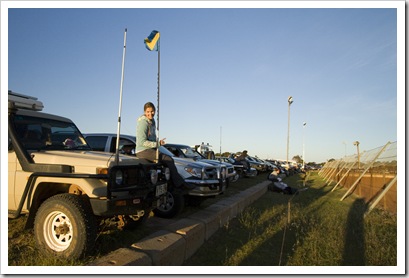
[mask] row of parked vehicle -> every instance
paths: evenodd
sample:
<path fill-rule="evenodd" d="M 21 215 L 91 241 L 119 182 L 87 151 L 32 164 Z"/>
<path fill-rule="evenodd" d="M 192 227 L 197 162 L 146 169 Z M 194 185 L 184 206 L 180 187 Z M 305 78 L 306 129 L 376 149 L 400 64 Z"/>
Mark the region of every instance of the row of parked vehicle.
<path fill-rule="evenodd" d="M 288 165 L 286 162 L 277 160 L 265 160 L 255 157 L 247 155 L 245 160 L 252 169 L 256 170 L 256 175 L 260 173 L 271 172 L 277 170 L 282 174 L 288 176 L 301 171 L 301 168 L 297 165 Z M 241 152 L 232 153 L 227 157 L 218 157 L 217 159 L 228 162 L 235 164 L 235 157 L 240 156 Z"/>
<path fill-rule="evenodd" d="M 164 154 L 172 158 L 179 174 L 183 177 L 186 183 L 191 185 L 188 190 L 183 190 L 176 188 L 169 181 L 166 196 L 162 201 L 154 210 L 155 215 L 161 217 L 169 218 L 173 217 L 182 211 L 186 204 L 195 205 L 197 206 L 207 198 L 214 197 L 223 193 L 231 183 L 235 182 L 241 177 L 249 177 L 257 175 L 257 171 L 254 168 L 248 169 L 239 163 L 235 163 L 234 158 L 220 159 L 210 159 L 207 155 L 208 149 L 204 148 L 200 149 L 200 145 L 193 146 L 178 144 L 165 144 L 159 148 L 160 153 Z M 93 150 L 114 153 L 116 150 L 116 142 L 117 134 L 111 133 L 92 133 L 90 134 L 84 134 L 84 138 Z M 119 151 L 123 154 L 130 156 L 135 156 L 136 137 L 129 135 L 120 135 L 119 146 Z"/>
<path fill-rule="evenodd" d="M 8 206 L 9 218 L 17 218 L 23 215 L 28 215 L 25 228 L 33 228 L 35 237 L 39 250 L 59 256 L 74 258 L 81 257 L 93 248 L 101 221 L 115 221 L 119 228 L 137 225 L 147 219 L 152 210 L 157 216 L 169 218 L 173 217 L 182 211 L 186 203 L 197 205 L 207 198 L 222 194 L 230 184 L 242 177 L 256 176 L 259 171 L 270 171 L 274 166 L 269 165 L 259 170 L 256 162 L 251 161 L 250 169 L 235 161 L 233 157 L 215 159 L 207 149 L 178 144 L 167 144 L 159 148 L 160 152 L 172 158 L 179 174 L 189 186 L 181 188 L 173 186 L 169 169 L 163 163 L 154 163 L 138 158 L 135 154 L 136 136 L 121 135 L 119 139 L 121 155 L 116 155 L 117 134 L 83 134 L 70 119 L 41 112 L 44 106 L 37 98 L 9 91 L 8 114 Z"/>
<path fill-rule="evenodd" d="M 192 146 L 180 144 L 166 144 L 158 148 L 160 152 L 172 158 L 179 173 L 185 180 L 185 182 L 192 185 L 189 190 L 180 190 L 170 185 L 161 204 L 157 206 L 154 210 L 156 216 L 167 218 L 173 217 L 183 210 L 185 204 L 198 205 L 207 198 L 214 197 L 223 193 L 230 184 L 236 182 L 239 178 L 248 177 L 254 177 L 260 173 L 271 172 L 275 170 L 287 177 L 297 171 L 297 167 L 291 167 L 287 168 L 279 161 L 269 161 L 250 156 L 245 157 L 249 167 L 235 159 L 240 153 L 231 154 L 229 157 L 216 157 L 208 144 L 203 144 Z M 116 142 L 117 134 L 109 133 L 93 133 L 83 135 L 93 150 L 115 153 L 116 148 Z M 119 147 L 119 151 L 123 154 L 135 156 L 136 137 L 129 135 L 120 135 Z"/>

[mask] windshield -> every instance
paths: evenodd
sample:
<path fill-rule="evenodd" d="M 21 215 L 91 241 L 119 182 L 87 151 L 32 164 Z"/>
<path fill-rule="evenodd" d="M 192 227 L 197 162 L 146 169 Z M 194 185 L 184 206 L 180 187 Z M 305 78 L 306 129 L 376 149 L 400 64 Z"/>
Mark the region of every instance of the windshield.
<path fill-rule="evenodd" d="M 164 154 L 171 157 L 175 157 L 175 155 L 167 149 L 165 147 L 161 146 L 159 148 L 160 153 Z"/>
<path fill-rule="evenodd" d="M 226 159 L 228 163 L 234 164 L 235 160 L 231 158 L 228 158 Z"/>
<path fill-rule="evenodd" d="M 190 147 L 186 146 L 182 146 L 184 147 L 180 147 L 180 151 L 182 151 L 184 155 L 188 158 L 202 158 L 202 156 L 196 151 Z"/>
<path fill-rule="evenodd" d="M 90 148 L 80 132 L 74 123 L 45 118 L 20 115 L 16 115 L 14 119 L 14 126 L 18 139 L 26 150 L 41 150 L 45 149 L 50 150 L 78 149 L 85 150 L 90 150 Z"/>

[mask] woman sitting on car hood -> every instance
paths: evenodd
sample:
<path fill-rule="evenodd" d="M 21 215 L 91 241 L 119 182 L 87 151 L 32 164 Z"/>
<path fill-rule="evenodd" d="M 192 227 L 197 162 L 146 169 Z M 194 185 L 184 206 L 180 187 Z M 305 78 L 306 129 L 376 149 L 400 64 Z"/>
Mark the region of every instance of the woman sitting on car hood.
<path fill-rule="evenodd" d="M 156 130 L 156 125 L 154 117 L 156 110 L 154 104 L 148 101 L 144 106 L 144 114 L 139 117 L 137 121 L 137 129 L 136 138 L 137 136 L 136 145 L 136 153 L 137 157 L 146 159 L 152 162 L 156 159 L 156 151 L 159 146 L 165 144 L 164 138 L 157 143 Z"/>
<path fill-rule="evenodd" d="M 165 139 L 161 139 L 158 143 L 156 133 L 156 126 L 154 118 L 155 113 L 156 109 L 153 103 L 147 102 L 144 106 L 144 114 L 140 116 L 137 120 L 136 145 L 136 150 L 135 150 L 137 158 L 145 159 L 153 163 L 156 159 L 157 148 L 164 144 L 165 144 Z M 166 165 L 170 170 L 171 174 L 171 178 L 176 188 L 185 184 L 183 178 L 179 175 L 175 166 L 172 158 L 168 156 L 163 154 L 159 154 L 159 161 Z"/>

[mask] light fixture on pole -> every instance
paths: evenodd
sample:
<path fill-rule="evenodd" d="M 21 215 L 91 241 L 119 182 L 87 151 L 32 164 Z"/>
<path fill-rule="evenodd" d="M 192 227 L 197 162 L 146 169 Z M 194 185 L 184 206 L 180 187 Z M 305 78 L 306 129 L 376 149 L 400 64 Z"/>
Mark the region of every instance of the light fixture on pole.
<path fill-rule="evenodd" d="M 356 146 L 357 146 L 357 151 L 358 165 L 358 169 L 360 169 L 360 158 L 359 147 L 359 143 L 360 145 L 359 141 L 356 141 L 352 144 Z"/>
<path fill-rule="evenodd" d="M 287 167 L 289 167 L 289 162 L 288 164 L 289 158 L 288 160 L 289 152 L 289 143 L 290 127 L 290 107 L 293 102 L 293 100 L 292 96 L 289 96 L 288 99 L 288 126 L 287 143 Z"/>
<path fill-rule="evenodd" d="M 306 122 L 304 122 L 303 125 L 303 158 L 302 156 L 303 164 L 302 168 L 304 171 L 305 167 L 305 132 Z"/>

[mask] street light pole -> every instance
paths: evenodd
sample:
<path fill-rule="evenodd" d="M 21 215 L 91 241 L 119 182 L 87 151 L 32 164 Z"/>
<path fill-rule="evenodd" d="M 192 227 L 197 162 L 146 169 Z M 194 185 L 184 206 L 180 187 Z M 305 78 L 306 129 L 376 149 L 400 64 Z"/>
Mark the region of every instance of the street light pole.
<path fill-rule="evenodd" d="M 289 162 L 288 164 L 289 158 L 288 160 L 289 152 L 289 144 L 290 128 L 290 106 L 293 102 L 293 100 L 292 96 L 289 96 L 288 99 L 288 126 L 287 143 L 287 167 L 289 167 Z"/>
<path fill-rule="evenodd" d="M 305 167 L 305 141 L 304 143 L 305 139 L 305 130 L 306 122 L 304 122 L 303 125 L 303 164 L 302 168 L 304 171 Z"/>
<path fill-rule="evenodd" d="M 360 145 L 359 141 L 356 141 L 352 144 L 356 146 L 357 146 L 357 151 L 358 165 L 358 171 L 360 168 L 360 158 L 359 147 L 359 143 Z"/>

